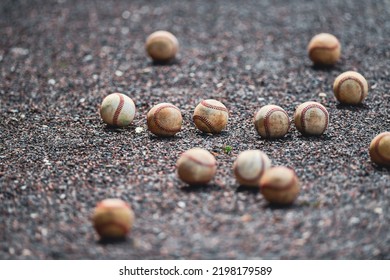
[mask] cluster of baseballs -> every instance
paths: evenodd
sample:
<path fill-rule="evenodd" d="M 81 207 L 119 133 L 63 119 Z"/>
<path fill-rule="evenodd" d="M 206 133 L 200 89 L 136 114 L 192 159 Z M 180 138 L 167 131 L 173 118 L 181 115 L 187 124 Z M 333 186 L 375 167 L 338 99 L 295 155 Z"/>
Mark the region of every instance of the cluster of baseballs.
<path fill-rule="evenodd" d="M 352 71 L 348 71 L 339 75 L 335 80 L 333 86 L 333 91 L 336 98 L 342 104 L 354 105 L 361 104 L 368 94 L 368 84 L 365 78 L 359 73 Z M 310 58 L 315 64 L 322 65 L 333 65 L 339 60 L 341 53 L 341 46 L 338 39 L 333 35 L 326 33 L 321 33 L 312 38 L 308 46 L 308 53 Z M 376 136 L 371 142 L 369 149 L 369 153 L 372 161 L 379 165 L 390 166 L 390 132 L 383 132 Z"/>
<path fill-rule="evenodd" d="M 293 170 L 283 166 L 271 167 L 271 161 L 265 153 L 259 150 L 247 150 L 239 154 L 233 165 L 233 169 L 237 182 L 242 186 L 259 188 L 265 199 L 270 203 L 284 205 L 292 204 L 298 195 L 300 190 L 300 184 L 298 178 Z M 209 183 L 215 175 L 217 170 L 217 162 L 214 156 L 206 150 L 199 148 L 194 148 L 183 152 L 177 161 L 177 175 L 181 180 L 190 185 L 200 185 Z"/>
<path fill-rule="evenodd" d="M 322 104 L 315 102 L 309 101 L 301 104 L 296 108 L 294 115 L 294 122 L 298 131 L 305 135 L 311 135 L 316 136 L 323 134 L 327 128 L 329 123 L 329 114 L 326 108 Z M 259 135 L 264 138 L 280 138 L 284 136 L 288 133 L 290 125 L 290 120 L 286 111 L 281 107 L 274 105 L 266 105 L 259 110 L 255 115 L 254 122 L 255 127 Z"/>
<path fill-rule="evenodd" d="M 181 130 L 183 120 L 181 112 L 179 108 L 170 103 L 159 103 L 150 109 L 146 116 L 148 130 L 157 136 L 167 137 L 173 136 Z M 193 113 L 193 121 L 196 127 L 202 132 L 215 134 L 220 132 L 226 127 L 229 116 L 228 111 L 224 104 L 214 99 L 207 99 L 200 102 L 196 107 Z M 116 92 L 105 97 L 100 107 L 100 114 L 104 122 L 109 125 L 121 127 L 130 125 L 135 115 L 136 109 L 134 103 L 130 97 Z M 290 122 L 287 112 L 280 107 L 275 105 L 266 105 L 259 110 L 255 115 L 254 120 L 254 124 L 257 131 L 263 138 L 278 138 L 284 136 L 288 131 L 290 126 Z M 329 114 L 325 107 L 319 103 L 315 102 L 305 102 L 297 107 L 294 116 L 295 125 L 299 131 L 306 135 L 321 135 L 327 128 L 329 121 Z"/>
<path fill-rule="evenodd" d="M 299 181 L 294 171 L 288 168 L 281 166 L 271 168 L 271 163 L 267 155 L 257 150 L 251 150 L 240 153 L 233 165 L 234 173 L 239 184 L 254 187 L 259 187 L 266 200 L 272 203 L 285 204 L 291 204 L 299 194 L 300 188 Z M 101 238 L 123 238 L 131 230 L 134 220 L 134 213 L 127 203 L 118 199 L 107 199 L 98 203 L 93 214 L 93 224 Z M 178 177 L 190 185 L 204 184 L 209 182 L 216 173 L 217 164 L 213 155 L 207 151 L 199 148 L 194 148 L 183 153 L 177 162 Z M 148 129 L 157 136 L 172 136 L 179 132 L 183 121 L 180 109 L 169 103 L 160 103 L 153 107 L 147 114 L 147 121 Z M 133 121 L 136 111 L 135 105 L 131 98 L 123 94 L 113 93 L 104 98 L 100 108 L 100 114 L 104 122 L 109 125 L 121 127 L 129 125 Z M 265 138 L 281 138 L 289 131 L 290 123 L 288 115 L 281 107 L 274 105 L 266 105 L 255 114 L 254 124 L 259 135 Z M 309 101 L 298 106 L 294 115 L 294 122 L 297 129 L 305 135 L 321 135 L 327 128 L 329 121 L 329 115 L 325 107 L 318 103 Z M 193 120 L 197 128 L 206 133 L 219 133 L 225 128 L 228 120 L 228 111 L 222 103 L 216 100 L 210 99 L 201 101 L 195 109 L 193 116 Z M 352 71 L 348 71 L 339 75 L 335 80 L 333 86 L 333 91 L 336 98 L 340 103 L 353 105 L 360 104 L 368 95 L 368 85 L 366 79 L 359 73 Z M 341 45 L 336 37 L 327 33 L 321 33 L 312 38 L 307 48 L 309 57 L 316 65 L 333 65 L 339 60 L 341 53 Z M 165 31 L 158 31 L 151 34 L 146 40 L 145 49 L 149 56 L 156 62 L 168 62 L 174 59 L 179 49 L 179 43 L 177 39 L 172 33 Z M 390 166 L 390 132 L 383 132 L 375 137 L 370 144 L 369 153 L 372 161 L 380 165 Z"/>
<path fill-rule="evenodd" d="M 366 79 L 359 73 L 352 71 L 348 71 L 339 75 L 335 80 L 333 86 L 333 91 L 336 98 L 340 103 L 353 105 L 360 104 L 367 97 L 368 89 L 368 85 Z M 313 37 L 309 43 L 307 48 L 308 50 L 308 55 L 315 65 L 333 65 L 340 59 L 341 53 L 341 46 L 339 40 L 334 35 L 326 33 L 322 33 Z"/>
<path fill-rule="evenodd" d="M 148 130 L 157 136 L 168 137 L 173 136 L 181 130 L 183 120 L 181 112 L 179 108 L 170 103 L 159 103 L 150 109 L 146 115 Z M 220 133 L 227 125 L 229 115 L 226 106 L 219 101 L 212 99 L 207 99 L 200 102 L 196 107 L 193 113 L 193 120 L 196 127 L 203 132 L 208 133 Z M 112 126 L 122 127 L 130 125 L 135 116 L 136 109 L 134 103 L 130 97 L 120 93 L 113 93 L 104 98 L 100 107 L 100 115 L 105 123 Z"/>

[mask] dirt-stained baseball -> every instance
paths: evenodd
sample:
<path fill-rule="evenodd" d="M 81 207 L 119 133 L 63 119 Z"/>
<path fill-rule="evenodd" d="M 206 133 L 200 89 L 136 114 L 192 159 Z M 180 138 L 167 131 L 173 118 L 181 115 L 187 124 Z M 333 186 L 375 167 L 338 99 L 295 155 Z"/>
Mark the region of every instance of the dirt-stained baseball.
<path fill-rule="evenodd" d="M 106 199 L 99 202 L 94 210 L 93 216 L 92 217 L 93 225 L 96 231 L 101 238 L 102 239 L 109 239 L 124 238 L 132 228 L 134 221 L 134 214 L 130 206 L 125 202 L 119 199 L 109 198 L 111 199 Z"/>
<path fill-rule="evenodd" d="M 172 33 L 165 31 L 160 30 L 153 33 L 148 37 L 146 41 L 145 46 L 146 51 L 151 58 L 155 61 L 160 62 L 167 62 L 175 58 L 179 48 L 179 43 L 176 37 Z"/>
<path fill-rule="evenodd" d="M 182 121 L 182 117 L 181 112 L 179 108 L 170 103 L 160 103 L 151 108 L 147 115 L 147 121 L 148 129 L 154 134 L 158 136 L 164 136 L 166 137 L 173 136 L 181 130 Z"/>
<path fill-rule="evenodd" d="M 264 138 L 280 138 L 287 134 L 290 126 L 290 121 L 288 115 L 285 110 L 278 106 L 274 105 L 266 105 L 261 108 L 255 115 L 254 120 L 254 124 L 257 131 L 260 136 Z"/>
<path fill-rule="evenodd" d="M 360 104 L 367 97 L 368 93 L 368 84 L 365 78 L 360 74 L 356 72 L 352 71 L 348 71 L 339 75 L 335 80 L 333 86 L 333 91 L 336 98 L 340 103 L 353 105 Z"/>
<path fill-rule="evenodd" d="M 300 184 L 298 179 L 295 173 L 292 169 L 282 166 L 278 166 L 269 169 L 266 171 L 260 180 L 260 190 L 266 200 L 271 203 L 276 204 L 285 205 L 292 204 L 295 200 L 299 194 L 300 190 Z"/>
<path fill-rule="evenodd" d="M 315 136 L 322 135 L 328 127 L 329 121 L 329 115 L 327 109 L 321 104 L 316 102 L 308 101 L 298 106 L 295 112 L 294 116 L 295 126 L 302 134 L 307 135 L 311 135 Z"/>
<path fill-rule="evenodd" d="M 313 62 L 314 64 L 325 65 L 330 65 L 334 64 L 339 60 L 341 53 L 341 46 L 339 41 L 334 35 L 327 33 L 321 33 L 314 36 L 309 43 L 307 49 L 309 57 Z"/>
<path fill-rule="evenodd" d="M 219 133 L 226 127 L 228 120 L 228 111 L 226 107 L 220 102 L 216 100 L 212 99 L 208 99 L 206 100 L 202 100 L 197 106 L 194 111 L 193 120 L 197 128 L 203 132 L 210 133 Z"/>
<path fill-rule="evenodd" d="M 181 155 L 177 162 L 177 173 L 180 179 L 186 183 L 190 185 L 196 185 L 207 184 L 214 176 L 216 172 L 217 167 L 217 163 L 214 157 L 211 153 L 206 150 L 199 148 L 195 148 L 188 150 Z"/>
<path fill-rule="evenodd" d="M 136 111 L 135 105 L 132 99 L 124 94 L 118 93 L 114 93 L 109 95 L 104 98 L 100 107 L 100 113 L 101 117 L 106 124 L 113 126 L 122 127 L 127 126 L 133 121 Z"/>
<path fill-rule="evenodd" d="M 372 140 L 370 145 L 369 150 L 370 157 L 372 161 L 373 162 L 379 165 L 386 166 L 390 166 L 390 132 L 384 132 L 379 134 Z"/>
<path fill-rule="evenodd" d="M 236 178 L 239 184 L 243 186 L 258 187 L 259 181 L 265 171 L 271 167 L 271 162 L 267 155 L 263 152 L 259 150 L 248 150 L 240 153 L 235 161 L 233 165 L 233 170 Z"/>

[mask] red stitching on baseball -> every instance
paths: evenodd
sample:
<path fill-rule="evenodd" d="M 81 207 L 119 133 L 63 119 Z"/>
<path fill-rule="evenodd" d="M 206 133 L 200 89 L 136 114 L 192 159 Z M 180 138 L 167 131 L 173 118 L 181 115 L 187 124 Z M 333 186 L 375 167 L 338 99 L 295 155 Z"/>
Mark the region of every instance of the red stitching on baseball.
<path fill-rule="evenodd" d="M 105 231 L 100 229 L 110 226 L 115 226 L 123 230 L 123 234 L 127 234 L 129 230 L 123 225 L 117 222 L 113 221 L 112 222 L 108 222 L 96 225 L 95 227 L 97 228 L 100 233 L 104 232 Z"/>
<path fill-rule="evenodd" d="M 157 127 L 162 130 L 167 132 L 176 133 L 180 131 L 181 129 L 181 127 L 180 127 L 176 129 L 172 129 L 164 127 L 160 124 L 157 117 L 159 112 L 163 109 L 168 108 L 172 108 L 178 110 L 181 115 L 180 109 L 173 105 L 164 105 L 156 109 L 156 110 L 153 116 L 153 119 Z"/>
<path fill-rule="evenodd" d="M 183 153 L 182 156 L 186 157 L 191 160 L 198 164 L 199 164 L 206 167 L 213 167 L 217 165 L 216 162 L 208 164 L 208 163 L 203 162 L 192 156 L 185 153 Z"/>
<path fill-rule="evenodd" d="M 390 161 L 390 158 L 388 158 L 380 153 L 379 148 L 379 144 L 382 139 L 387 136 L 390 136 L 390 133 L 386 133 L 382 135 L 376 140 L 376 142 L 374 144 L 374 149 L 376 153 L 376 154 L 382 161 L 386 162 Z"/>
<path fill-rule="evenodd" d="M 205 124 L 209 129 L 211 133 L 216 133 L 216 131 L 213 127 L 209 120 L 206 118 L 202 116 L 196 115 L 193 116 L 193 120 L 195 123 L 195 120 L 199 120 Z"/>
<path fill-rule="evenodd" d="M 118 118 L 121 111 L 124 105 L 124 97 L 120 94 L 118 92 L 117 96 L 118 95 L 120 99 L 119 102 L 118 106 L 114 114 L 113 119 L 113 124 L 116 125 L 117 125 Z"/>
<path fill-rule="evenodd" d="M 268 111 L 265 117 L 264 122 L 265 133 L 267 138 L 269 138 L 271 133 L 270 134 L 269 127 L 269 117 L 273 114 L 271 113 L 278 112 L 276 111 L 282 112 L 286 115 L 288 122 L 288 127 L 287 132 L 288 130 L 290 125 L 289 120 L 289 118 L 287 114 L 283 109 L 277 108 L 272 108 L 272 109 Z"/>
<path fill-rule="evenodd" d="M 288 170 L 290 170 L 292 174 L 292 178 L 290 180 L 286 185 L 281 188 L 274 188 L 268 183 L 269 184 L 264 184 L 263 183 L 262 188 L 268 188 L 275 191 L 282 191 L 287 190 L 293 187 L 295 184 L 297 180 L 297 177 L 295 176 L 295 172 L 290 169 Z"/>
<path fill-rule="evenodd" d="M 347 76 L 340 80 L 340 81 L 337 86 L 336 91 L 337 96 L 339 97 L 339 91 L 341 86 L 345 81 L 349 80 L 353 80 L 359 84 L 360 90 L 361 90 L 360 95 L 359 104 L 364 98 L 364 86 L 362 82 L 357 78 L 352 76 Z"/>
<path fill-rule="evenodd" d="M 309 109 L 316 108 L 320 109 L 325 115 L 326 119 L 325 120 L 325 126 L 321 134 L 327 129 L 328 125 L 328 117 L 329 119 L 328 113 L 325 108 L 321 105 L 315 104 L 311 104 L 302 109 L 301 116 L 301 122 L 302 132 L 303 130 L 306 134 L 305 119 L 304 121 L 305 114 Z"/>
<path fill-rule="evenodd" d="M 321 46 L 315 47 L 309 50 L 309 57 L 312 57 L 312 52 L 316 51 L 317 50 L 324 50 L 331 51 L 337 49 L 340 45 L 338 42 L 336 45 L 329 47 Z"/>
<path fill-rule="evenodd" d="M 225 107 L 212 105 L 206 102 L 206 100 L 202 100 L 201 103 L 204 106 L 209 108 L 223 111 L 228 113 L 228 111 Z"/>

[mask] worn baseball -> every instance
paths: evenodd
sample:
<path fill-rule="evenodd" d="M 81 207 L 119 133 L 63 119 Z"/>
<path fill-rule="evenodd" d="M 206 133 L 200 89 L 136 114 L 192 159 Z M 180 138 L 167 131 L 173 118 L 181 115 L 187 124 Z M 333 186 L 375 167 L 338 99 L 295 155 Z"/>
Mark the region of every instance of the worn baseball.
<path fill-rule="evenodd" d="M 236 178 L 239 184 L 243 186 L 257 187 L 260 179 L 266 170 L 271 167 L 271 162 L 267 155 L 263 152 L 259 150 L 248 150 L 240 153 L 235 161 L 233 165 L 233 170 Z"/>
<path fill-rule="evenodd" d="M 376 136 L 371 142 L 369 149 L 369 153 L 372 161 L 377 164 L 380 165 L 386 166 L 390 166 L 390 132 L 383 132 Z"/>
<path fill-rule="evenodd" d="M 160 103 L 151 108 L 147 115 L 147 123 L 149 131 L 158 136 L 164 136 L 166 137 L 173 136 L 181 130 L 182 121 L 182 117 L 181 112 L 179 108 L 170 103 Z"/>
<path fill-rule="evenodd" d="M 146 51 L 151 58 L 155 61 L 162 62 L 167 62 L 175 58 L 179 48 L 179 43 L 176 37 L 171 33 L 167 31 L 160 31 L 155 32 L 148 36 L 146 41 L 145 46 Z"/>
<path fill-rule="evenodd" d="M 289 132 L 290 123 L 288 115 L 285 110 L 278 106 L 274 105 L 266 105 L 261 108 L 255 115 L 254 120 L 254 124 L 257 131 L 260 136 L 264 138 L 280 138 L 287 134 L 288 130 Z"/>
<path fill-rule="evenodd" d="M 203 132 L 210 133 L 219 133 L 226 127 L 228 120 L 228 111 L 226 107 L 220 102 L 216 100 L 212 99 L 208 99 L 206 100 L 202 100 L 197 106 L 194 111 L 193 120 L 197 128 Z"/>
<path fill-rule="evenodd" d="M 278 166 L 269 169 L 266 171 L 260 180 L 260 190 L 266 200 L 271 203 L 276 204 L 285 205 L 292 204 L 295 200 L 299 194 L 300 190 L 300 184 L 298 179 L 295 173 L 292 169 L 282 166 Z"/>
<path fill-rule="evenodd" d="M 339 60 L 341 53 L 341 46 L 339 41 L 334 35 L 327 33 L 321 33 L 314 36 L 309 43 L 307 49 L 309 57 L 313 62 L 315 64 L 330 65 L 334 64 Z"/>
<path fill-rule="evenodd" d="M 360 104 L 367 97 L 368 93 L 368 84 L 365 78 L 360 74 L 356 72 L 352 71 L 348 71 L 339 75 L 335 80 L 333 86 L 333 91 L 336 98 L 340 103 L 353 105 Z"/>
<path fill-rule="evenodd" d="M 109 239 L 124 238 L 132 228 L 134 221 L 134 214 L 130 206 L 125 202 L 119 199 L 106 199 L 99 202 L 94 210 L 93 216 L 92 217 L 93 225 L 99 236 L 103 239 Z"/>
<path fill-rule="evenodd" d="M 196 185 L 207 184 L 214 176 L 216 172 L 217 166 L 216 160 L 212 154 L 206 150 L 199 148 L 195 148 L 188 150 L 181 155 L 177 162 L 177 173 L 180 179 L 190 185 Z"/>
<path fill-rule="evenodd" d="M 303 134 L 308 135 L 312 135 L 316 136 L 321 135 L 324 133 L 328 126 L 329 120 L 329 115 L 327 109 L 319 103 L 310 101 L 301 104 L 297 108 L 294 115 L 294 119 L 296 128 Z"/>
<path fill-rule="evenodd" d="M 109 95 L 104 98 L 100 107 L 100 113 L 101 117 L 106 124 L 113 126 L 121 127 L 128 126 L 133 120 L 136 112 L 135 105 L 132 99 L 125 95 L 120 93 L 114 93 Z"/>

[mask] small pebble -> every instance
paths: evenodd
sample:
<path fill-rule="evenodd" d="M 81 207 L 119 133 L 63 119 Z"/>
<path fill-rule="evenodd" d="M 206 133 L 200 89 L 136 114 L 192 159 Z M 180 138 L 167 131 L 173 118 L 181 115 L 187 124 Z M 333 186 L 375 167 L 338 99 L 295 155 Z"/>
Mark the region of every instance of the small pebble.
<path fill-rule="evenodd" d="M 30 256 L 31 255 L 31 251 L 27 249 L 23 249 L 22 254 L 24 256 Z"/>
<path fill-rule="evenodd" d="M 319 97 L 323 98 L 327 97 L 327 94 L 322 92 L 320 94 L 319 92 Z"/>
<path fill-rule="evenodd" d="M 182 201 L 180 201 L 176 204 L 181 208 L 185 208 L 186 207 L 186 203 Z"/>
<path fill-rule="evenodd" d="M 83 62 L 89 62 L 93 60 L 93 56 L 89 54 L 90 55 L 86 55 L 83 59 Z"/>
<path fill-rule="evenodd" d="M 29 54 L 29 50 L 24 48 L 16 47 L 15 47 L 11 49 L 11 53 L 16 56 L 25 56 Z"/>
<path fill-rule="evenodd" d="M 250 221 L 252 220 L 252 216 L 249 214 L 243 214 L 245 215 L 241 216 L 240 220 L 245 223 Z"/>
<path fill-rule="evenodd" d="M 34 219 L 38 217 L 38 213 L 31 213 L 30 216 L 33 220 Z"/>
<path fill-rule="evenodd" d="M 123 19 L 127 19 L 130 18 L 131 14 L 130 11 L 126 10 L 124 12 L 123 10 L 122 17 Z"/>
<path fill-rule="evenodd" d="M 351 217 L 349 221 L 350 226 L 351 225 L 355 225 L 360 223 L 360 219 L 356 217 Z"/>

